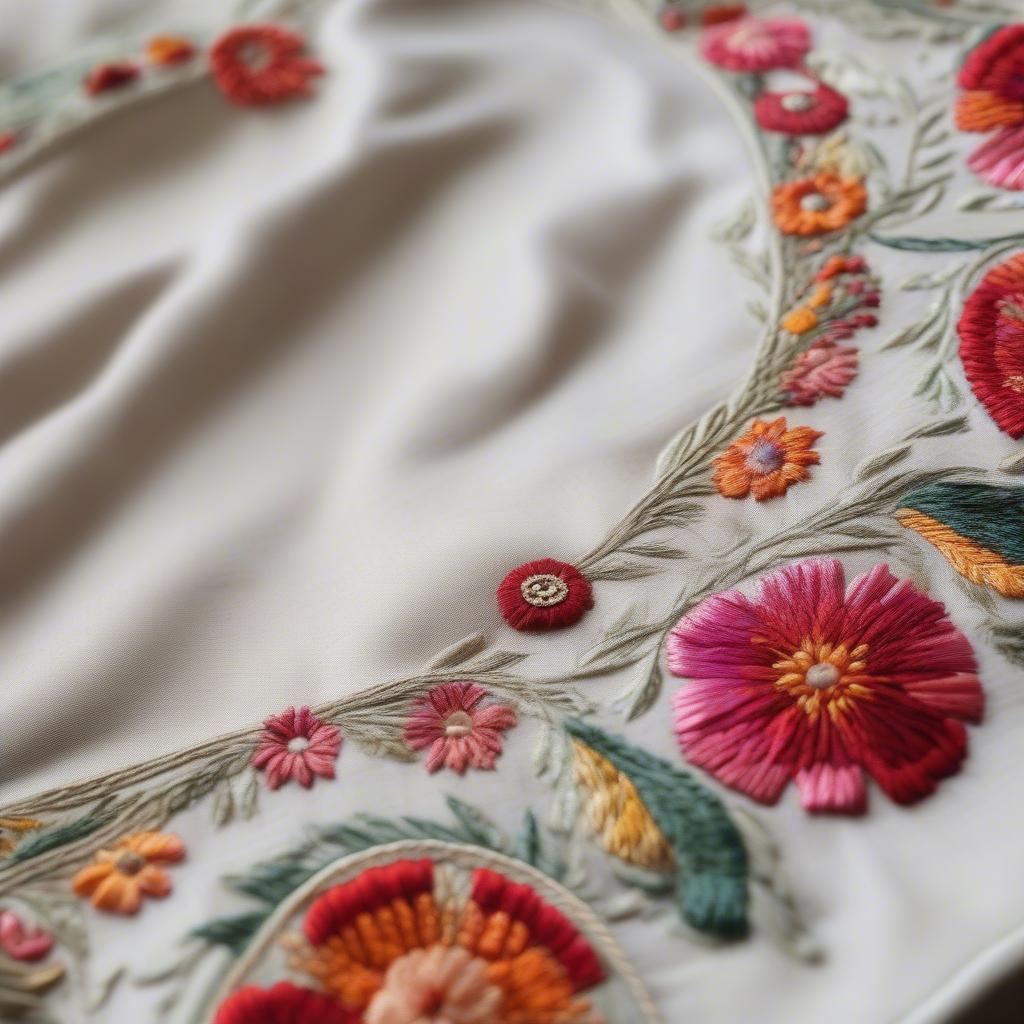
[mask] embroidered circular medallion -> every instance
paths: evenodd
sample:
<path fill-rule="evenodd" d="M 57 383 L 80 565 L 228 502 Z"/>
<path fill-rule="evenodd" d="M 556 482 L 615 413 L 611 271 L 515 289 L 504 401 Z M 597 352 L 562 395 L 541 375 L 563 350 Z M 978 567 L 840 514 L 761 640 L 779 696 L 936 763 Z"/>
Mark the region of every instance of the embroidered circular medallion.
<path fill-rule="evenodd" d="M 569 587 L 560 577 L 550 574 L 538 574 L 525 578 L 520 587 L 523 598 L 530 604 L 536 607 L 545 608 L 557 605 L 565 601 L 569 594 Z"/>
<path fill-rule="evenodd" d="M 288 897 L 254 937 L 221 986 L 211 1006 L 213 1024 L 293 1020 L 311 1024 L 391 1024 L 395 1022 L 458 1021 L 464 1024 L 555 1024 L 608 1024 L 619 1021 L 653 1024 L 660 1019 L 635 972 L 598 919 L 580 900 L 539 870 L 509 856 L 443 841 L 400 841 L 337 860 Z M 495 935 L 512 936 L 496 943 Z"/>
<path fill-rule="evenodd" d="M 548 558 L 527 563 L 516 568 L 505 577 L 497 591 L 497 598 L 501 614 L 512 628 L 525 631 L 540 631 L 560 628 L 575 624 L 592 606 L 592 588 L 586 577 L 571 564 Z"/>

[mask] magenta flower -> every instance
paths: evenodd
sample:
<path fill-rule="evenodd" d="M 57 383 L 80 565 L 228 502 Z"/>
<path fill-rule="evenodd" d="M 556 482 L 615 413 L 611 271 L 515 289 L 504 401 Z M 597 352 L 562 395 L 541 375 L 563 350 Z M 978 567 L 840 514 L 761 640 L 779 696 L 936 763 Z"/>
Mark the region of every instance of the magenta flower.
<path fill-rule="evenodd" d="M 486 770 L 492 770 L 503 749 L 502 732 L 516 725 L 516 712 L 511 706 L 492 703 L 482 704 L 488 692 L 474 682 L 456 681 L 438 685 L 414 701 L 411 714 L 405 726 L 405 741 L 415 751 L 430 747 L 426 762 L 427 771 L 436 772 L 445 766 L 462 775 L 468 767 Z"/>
<path fill-rule="evenodd" d="M 858 351 L 853 347 L 839 345 L 830 340 L 820 340 L 811 346 L 797 358 L 791 368 L 782 375 L 780 385 L 788 406 L 809 406 L 826 396 L 839 398 L 856 375 L 858 366 Z"/>
<path fill-rule="evenodd" d="M 14 912 L 7 910 L 0 910 L 0 950 L 14 960 L 30 962 L 40 960 L 48 954 L 54 945 L 54 939 L 49 933 L 37 927 L 28 927 Z"/>
<path fill-rule="evenodd" d="M 264 723 L 264 732 L 259 745 L 252 759 L 252 764 L 258 769 L 265 771 L 269 787 L 275 790 L 285 783 L 294 779 L 306 788 L 310 788 L 316 776 L 333 780 L 335 776 L 335 765 L 341 746 L 341 737 L 338 729 L 313 715 L 308 707 L 303 706 L 297 710 L 292 706 L 279 715 L 267 718 Z"/>
<path fill-rule="evenodd" d="M 944 607 L 880 565 L 853 580 L 847 589 L 842 564 L 834 559 L 814 559 L 779 569 L 762 578 L 755 601 L 735 589 L 710 597 L 678 623 L 668 638 L 668 664 L 673 673 L 693 679 L 676 693 L 673 704 L 675 731 L 684 756 L 726 784 L 762 802 L 774 803 L 793 778 L 807 811 L 859 813 L 866 809 L 865 772 L 897 803 L 908 804 L 931 794 L 940 779 L 955 773 L 966 755 L 967 737 L 961 720 L 978 721 L 984 701 L 971 644 L 947 617 Z"/>
<path fill-rule="evenodd" d="M 745 18 L 709 28 L 704 34 L 701 45 L 702 56 L 710 62 L 729 71 L 755 73 L 774 69 L 799 67 L 811 44 L 810 34 L 807 25 L 799 19 L 787 18 L 764 20 L 753 18 Z"/>

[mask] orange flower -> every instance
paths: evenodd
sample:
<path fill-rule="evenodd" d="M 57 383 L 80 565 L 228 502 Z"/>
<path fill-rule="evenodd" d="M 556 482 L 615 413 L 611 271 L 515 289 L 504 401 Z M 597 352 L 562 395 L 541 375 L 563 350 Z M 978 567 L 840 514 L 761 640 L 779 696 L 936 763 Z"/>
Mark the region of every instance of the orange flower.
<path fill-rule="evenodd" d="M 794 334 L 802 334 L 814 328 L 818 322 L 818 317 L 811 309 L 803 306 L 792 310 L 781 320 L 781 326 L 787 331 Z"/>
<path fill-rule="evenodd" d="M 161 35 L 150 39 L 146 45 L 146 56 L 149 63 L 159 66 L 172 66 L 184 63 L 192 59 L 196 51 L 191 41 L 182 37 L 166 35 Z"/>
<path fill-rule="evenodd" d="M 773 421 L 755 420 L 747 432 L 714 460 L 713 482 L 721 495 L 732 498 L 745 498 L 752 492 L 757 501 L 762 501 L 783 495 L 791 484 L 809 478 L 807 466 L 821 462 L 819 454 L 810 449 L 822 433 L 801 425 L 788 430 L 786 418 L 781 417 Z"/>
<path fill-rule="evenodd" d="M 780 184 L 773 190 L 772 203 L 775 223 L 784 234 L 806 236 L 838 230 L 863 213 L 867 206 L 867 192 L 862 182 L 854 178 L 841 178 L 833 174 L 821 173 L 814 176 Z"/>
<path fill-rule="evenodd" d="M 90 898 L 94 906 L 103 911 L 128 915 L 135 914 L 141 907 L 143 894 L 162 899 L 170 893 L 172 886 L 170 877 L 157 865 L 178 862 L 185 856 L 185 848 L 178 836 L 154 832 L 142 832 L 119 840 L 112 849 L 102 849 L 97 852 L 94 863 L 79 871 L 71 881 L 72 889 L 77 895 Z"/>

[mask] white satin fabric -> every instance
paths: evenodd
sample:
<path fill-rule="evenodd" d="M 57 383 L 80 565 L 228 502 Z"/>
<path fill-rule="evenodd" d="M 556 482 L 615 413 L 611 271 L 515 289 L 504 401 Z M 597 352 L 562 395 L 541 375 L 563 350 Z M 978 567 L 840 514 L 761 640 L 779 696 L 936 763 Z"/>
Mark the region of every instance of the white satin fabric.
<path fill-rule="evenodd" d="M 0 795 L 8 799 L 177 749 L 295 704 L 314 704 L 417 670 L 438 650 L 473 631 L 501 632 L 492 591 L 509 567 L 544 554 L 568 558 L 591 547 L 647 488 L 660 446 L 743 379 L 758 332 L 742 306 L 750 294 L 708 233 L 753 187 L 738 127 L 704 81 L 649 40 L 581 13 L 534 0 L 356 0 L 329 5 L 310 42 L 329 70 L 313 99 L 259 113 L 232 108 L 205 82 L 98 121 L 0 192 Z M 1024 689 L 992 652 L 979 645 L 990 710 L 962 774 L 913 811 L 875 797 L 865 820 L 809 820 L 791 795 L 761 817 L 779 842 L 807 925 L 826 955 L 817 967 L 795 961 L 763 936 L 720 950 L 679 935 L 670 915 L 615 927 L 671 1024 L 880 1024 L 910 1013 L 963 963 L 1023 920 L 1018 791 Z M 257 820 L 214 832 L 202 808 L 174 821 L 190 850 L 170 901 L 146 907 L 145 922 L 91 921 L 98 977 L 127 958 L 159 968 L 176 938 L 213 910 L 236 909 L 217 879 L 296 840 L 304 824 L 367 810 L 444 817 L 443 792 L 483 804 L 508 826 L 550 798 L 530 772 L 530 725 L 511 733 L 498 773 L 442 779 L 344 747 L 338 786 L 268 795 Z M 132 5 L 106 0 L 31 5 L 2 0 L 3 71 L 25 70 L 114 28 L 210 22 L 214 4 Z M 815 417 L 826 455 L 815 484 L 840 489 L 855 464 L 922 419 L 909 400 L 909 356 L 866 359 L 858 387 Z M 569 664 L 644 586 L 661 595 L 680 585 L 676 576 L 646 584 L 604 584 L 601 605 L 571 637 L 508 639 L 515 649 L 536 651 L 535 673 Z M 632 736 L 674 760 L 666 707 L 672 686 Z M 152 1020 L 153 994 L 123 985 L 102 1020 Z M 712 529 L 793 517 L 803 498 L 780 510 L 728 508 Z M 937 592 L 968 631 L 978 618 L 945 577 Z M 907 322 L 918 308 L 891 288 L 886 322 Z M 899 280 L 899 258 L 871 255 L 887 279 Z M 979 414 L 982 443 L 1003 444 Z"/>

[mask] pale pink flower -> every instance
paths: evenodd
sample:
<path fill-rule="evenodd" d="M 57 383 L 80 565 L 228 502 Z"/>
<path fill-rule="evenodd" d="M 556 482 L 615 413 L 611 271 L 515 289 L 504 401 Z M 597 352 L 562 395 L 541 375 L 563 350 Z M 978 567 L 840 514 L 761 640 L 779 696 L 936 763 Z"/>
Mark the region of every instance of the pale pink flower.
<path fill-rule="evenodd" d="M 0 950 L 14 960 L 23 961 L 36 961 L 46 956 L 54 946 L 54 939 L 50 934 L 40 928 L 27 926 L 17 915 L 8 910 L 0 910 Z"/>
<path fill-rule="evenodd" d="M 276 789 L 283 784 L 294 779 L 306 788 L 311 787 L 316 776 L 333 780 L 335 776 L 335 763 L 341 747 L 341 737 L 338 729 L 313 715 L 308 707 L 290 707 L 279 715 L 270 717 L 264 721 L 264 733 L 251 761 L 256 768 L 265 771 L 270 789 Z"/>
<path fill-rule="evenodd" d="M 365 1014 L 365 1024 L 491 1024 L 498 1019 L 503 991 L 489 982 L 486 963 L 463 948 L 437 945 L 429 949 L 415 949 L 392 962 L 384 978 L 383 986 L 374 996 Z"/>
<path fill-rule="evenodd" d="M 750 17 L 709 28 L 702 38 L 701 51 L 707 61 L 733 72 L 762 72 L 780 68 L 794 68 L 800 65 L 811 44 L 810 33 L 806 24 L 799 19 L 787 18 L 764 20 Z"/>
<path fill-rule="evenodd" d="M 810 406 L 825 396 L 839 398 L 856 375 L 858 367 L 858 354 L 856 348 L 841 345 L 829 340 L 820 340 L 807 349 L 781 377 L 780 385 L 788 406 Z"/>
<path fill-rule="evenodd" d="M 474 683 L 463 681 L 441 683 L 415 701 L 405 728 L 405 741 L 414 751 L 430 747 L 426 762 L 427 771 L 435 772 L 445 766 L 462 775 L 468 767 L 492 770 L 503 749 L 502 732 L 514 726 L 518 719 L 512 706 L 482 702 L 488 695 L 486 690 Z"/>

